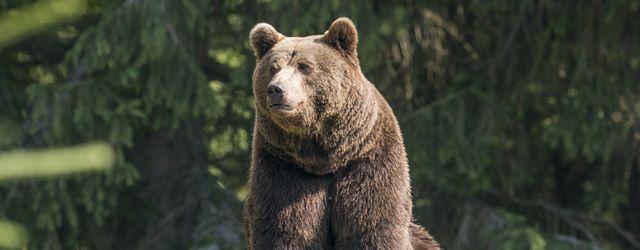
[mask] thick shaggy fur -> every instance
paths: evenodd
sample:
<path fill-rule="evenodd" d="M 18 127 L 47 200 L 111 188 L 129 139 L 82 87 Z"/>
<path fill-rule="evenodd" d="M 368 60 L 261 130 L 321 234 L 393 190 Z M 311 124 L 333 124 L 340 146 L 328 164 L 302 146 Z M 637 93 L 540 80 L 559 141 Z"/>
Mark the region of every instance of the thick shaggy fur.
<path fill-rule="evenodd" d="M 334 22 L 325 34 L 306 37 L 285 37 L 268 24 L 258 24 L 250 33 L 251 44 L 258 60 L 253 77 L 253 88 L 256 101 L 256 116 L 253 140 L 252 164 L 249 175 L 249 192 L 245 209 L 246 234 L 250 249 L 439 249 L 438 245 L 423 228 L 412 223 L 412 207 L 408 166 L 404 145 L 397 120 L 388 104 L 374 86 L 362 74 L 357 57 L 357 31 L 350 19 L 340 18 Z M 292 81 L 282 83 L 291 85 L 289 94 L 296 105 L 294 111 L 282 112 L 271 109 L 267 100 L 266 88 L 273 81 Z"/>

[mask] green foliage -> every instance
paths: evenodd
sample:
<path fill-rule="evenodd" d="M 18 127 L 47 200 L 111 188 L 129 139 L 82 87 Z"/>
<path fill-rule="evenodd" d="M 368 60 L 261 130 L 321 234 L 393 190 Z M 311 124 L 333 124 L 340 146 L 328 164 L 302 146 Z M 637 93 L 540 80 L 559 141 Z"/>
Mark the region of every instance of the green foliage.
<path fill-rule="evenodd" d="M 527 227 L 526 220 L 523 216 L 516 214 L 512 214 L 506 213 L 505 216 L 508 226 L 506 227 L 496 234 L 498 242 L 499 249 L 519 249 L 542 250 L 546 249 L 547 244 L 545 238 L 535 229 L 528 226 Z"/>
<path fill-rule="evenodd" d="M 0 213 L 25 224 L 39 245 L 35 248 L 153 248 L 152 242 L 184 248 L 242 248 L 239 212 L 249 163 L 252 110 L 251 76 L 254 64 L 247 40 L 248 31 L 258 22 L 268 22 L 288 37 L 322 33 L 337 16 L 348 16 L 355 21 L 360 35 L 359 54 L 364 74 L 379 88 L 398 114 L 406 141 L 414 187 L 414 214 L 446 248 L 459 249 L 481 246 L 490 249 L 623 249 L 640 247 L 640 186 L 639 182 L 640 102 L 640 37 L 635 20 L 640 13 L 640 1 L 548 1 L 544 0 L 435 2 L 343 1 L 168 1 L 113 1 L 87 1 L 85 16 L 72 23 L 54 27 L 0 50 L 0 149 L 73 145 L 95 140 L 105 140 L 116 148 L 114 171 L 105 174 L 83 175 L 52 180 L 2 184 Z M 0 8 L 0 15 L 32 2 L 15 0 Z M 112 242 L 129 242 L 124 247 Z"/>
<path fill-rule="evenodd" d="M 15 179 L 51 177 L 94 170 L 105 170 L 111 167 L 114 159 L 114 153 L 110 146 L 100 143 L 90 144 L 60 149 L 52 149 L 33 151 L 21 151 L 8 152 L 0 154 L 0 181 L 5 181 Z M 17 249 L 26 249 L 28 245 L 28 234 L 24 228 L 20 225 L 10 221 L 0 219 L 0 248 Z"/>
<path fill-rule="evenodd" d="M 67 174 L 92 170 L 104 170 L 110 167 L 114 160 L 114 153 L 110 146 L 103 143 L 90 144 L 60 149 L 50 149 L 38 151 L 20 151 L 8 152 L 0 154 L 0 181 L 4 181 L 9 180 L 28 177 L 28 178 L 57 176 L 63 174 Z"/>
<path fill-rule="evenodd" d="M 127 212 L 118 212 L 118 206 L 134 201 L 118 198 L 135 184 L 140 177 L 139 171 L 130 163 L 144 161 L 144 156 L 135 155 L 143 143 L 162 131 L 169 137 L 186 136 L 192 145 L 211 140 L 212 144 L 220 144 L 211 136 L 218 133 L 215 119 L 227 115 L 222 107 L 232 95 L 213 95 L 229 89 L 213 89 L 195 56 L 212 31 L 202 3 L 195 1 L 139 1 L 125 4 L 117 2 L 101 11 L 104 15 L 98 21 L 89 19 L 89 26 L 79 34 L 76 27 L 69 27 L 73 32 L 74 46 L 60 56 L 48 70 L 35 60 L 33 67 L 43 73 L 21 75 L 19 70 L 4 72 L 8 82 L 28 81 L 34 83 L 22 88 L 23 92 L 14 99 L 16 103 L 28 103 L 30 109 L 18 113 L 16 118 L 24 124 L 22 134 L 10 140 L 32 146 L 51 146 L 64 145 L 98 139 L 107 141 L 116 148 L 114 171 L 101 175 L 81 176 L 51 181 L 35 182 L 30 185 L 8 185 L 5 190 L 22 193 L 21 197 L 10 196 L 4 208 L 29 226 L 29 230 L 37 232 L 35 236 L 36 248 L 98 247 L 110 248 L 97 240 L 108 241 L 119 232 L 110 232 L 110 227 L 117 227 L 126 222 Z M 229 106 L 230 111 L 243 114 L 245 119 L 249 119 L 249 100 Z M 248 132 L 235 127 L 243 141 L 235 140 L 224 145 L 240 145 L 246 158 Z M 192 152 L 194 159 L 207 160 L 207 154 Z M 29 53 L 28 58 L 41 51 L 19 51 L 14 56 Z M 15 210 L 22 207 L 32 208 L 25 211 Z M 227 140 L 232 137 L 226 136 L 219 140 Z M 13 51 L 6 51 L 10 58 Z M 229 152 L 217 156 L 222 157 Z"/>
<path fill-rule="evenodd" d="M 26 249 L 28 245 L 28 235 L 25 229 L 21 225 L 5 220 L 0 220 L 0 248 L 7 249 Z"/>
<path fill-rule="evenodd" d="M 49 0 L 47 1 L 41 1 L 18 10 L 11 10 L 0 18 L 0 30 L 3 30 L 0 34 L 0 48 L 10 45 L 31 34 L 48 28 L 56 25 L 61 22 L 76 18 L 84 13 L 86 6 L 86 1 L 82 0 L 63 1 L 59 0 Z"/>

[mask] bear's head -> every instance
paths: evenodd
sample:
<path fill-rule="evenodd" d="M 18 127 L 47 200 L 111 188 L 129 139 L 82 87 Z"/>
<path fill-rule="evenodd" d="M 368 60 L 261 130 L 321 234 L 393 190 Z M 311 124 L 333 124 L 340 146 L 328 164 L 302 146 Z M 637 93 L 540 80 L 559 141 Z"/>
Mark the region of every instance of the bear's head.
<path fill-rule="evenodd" d="M 319 160 L 326 161 L 327 157 L 338 157 L 341 145 L 345 141 L 353 141 L 347 137 L 355 130 L 367 130 L 367 126 L 358 123 L 375 120 L 370 110 L 375 108 L 370 84 L 362 74 L 357 56 L 358 35 L 354 23 L 346 17 L 335 20 L 324 34 L 304 37 L 287 37 L 281 34 L 271 25 L 264 23 L 257 24 L 250 32 L 250 42 L 257 60 L 256 67 L 253 74 L 253 89 L 256 105 L 258 130 L 275 147 L 283 151 L 297 162 L 303 165 Z"/>

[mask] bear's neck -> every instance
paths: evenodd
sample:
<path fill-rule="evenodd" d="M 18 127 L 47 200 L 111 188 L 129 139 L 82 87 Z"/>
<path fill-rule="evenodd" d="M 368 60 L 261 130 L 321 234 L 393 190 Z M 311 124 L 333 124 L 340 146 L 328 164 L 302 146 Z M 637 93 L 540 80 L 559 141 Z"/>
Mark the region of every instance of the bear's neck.
<path fill-rule="evenodd" d="M 327 118 L 317 132 L 306 136 L 297 135 L 286 132 L 264 116 L 258 116 L 256 122 L 257 139 L 264 140 L 263 149 L 283 160 L 288 161 L 298 166 L 307 172 L 318 175 L 332 174 L 352 161 L 360 158 L 370 151 L 378 133 L 374 133 L 377 124 L 381 118 L 379 100 L 376 95 L 374 87 L 365 82 L 367 86 L 359 99 L 340 113 Z"/>

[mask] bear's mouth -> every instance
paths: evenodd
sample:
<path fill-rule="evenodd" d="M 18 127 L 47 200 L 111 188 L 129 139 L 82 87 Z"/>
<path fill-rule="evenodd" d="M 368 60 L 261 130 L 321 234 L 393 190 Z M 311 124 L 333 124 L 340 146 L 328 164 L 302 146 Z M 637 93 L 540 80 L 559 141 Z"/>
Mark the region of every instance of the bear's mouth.
<path fill-rule="evenodd" d="M 284 111 L 288 111 L 293 110 L 293 107 L 287 104 L 281 103 L 275 103 L 277 104 L 272 104 L 268 107 L 273 110 Z"/>

